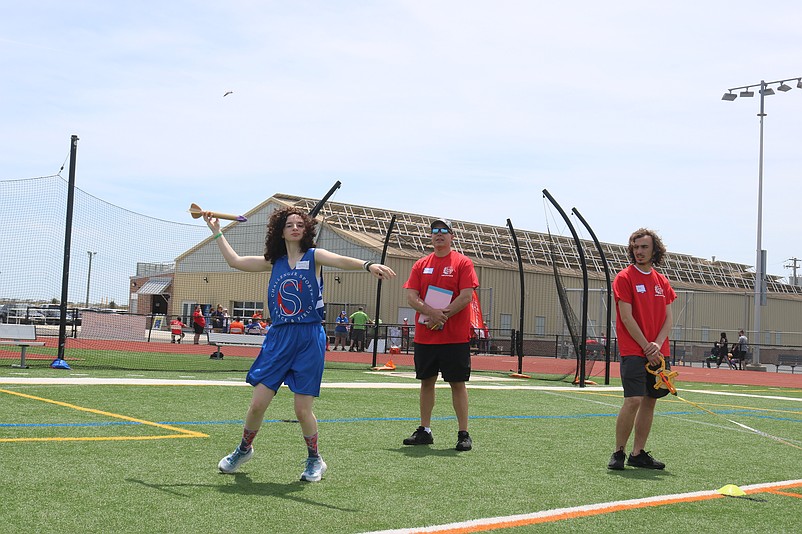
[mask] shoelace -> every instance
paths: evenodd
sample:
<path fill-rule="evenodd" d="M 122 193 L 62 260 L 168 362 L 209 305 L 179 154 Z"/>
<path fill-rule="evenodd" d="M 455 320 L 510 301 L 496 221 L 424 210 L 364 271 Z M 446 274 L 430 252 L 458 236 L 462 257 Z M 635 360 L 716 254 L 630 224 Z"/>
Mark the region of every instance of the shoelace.
<path fill-rule="evenodd" d="M 312 472 L 315 468 L 319 467 L 320 457 L 308 457 L 301 463 L 305 463 L 305 472 Z"/>

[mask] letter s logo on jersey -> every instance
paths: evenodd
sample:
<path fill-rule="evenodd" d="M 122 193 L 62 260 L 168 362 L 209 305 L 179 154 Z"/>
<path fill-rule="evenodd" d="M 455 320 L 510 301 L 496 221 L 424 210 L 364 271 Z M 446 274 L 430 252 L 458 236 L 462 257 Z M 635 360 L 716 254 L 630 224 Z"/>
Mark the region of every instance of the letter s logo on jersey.
<path fill-rule="evenodd" d="M 278 286 L 277 302 L 283 316 L 294 316 L 302 311 L 302 300 L 300 294 L 302 288 L 302 284 L 301 280 L 285 279 Z"/>

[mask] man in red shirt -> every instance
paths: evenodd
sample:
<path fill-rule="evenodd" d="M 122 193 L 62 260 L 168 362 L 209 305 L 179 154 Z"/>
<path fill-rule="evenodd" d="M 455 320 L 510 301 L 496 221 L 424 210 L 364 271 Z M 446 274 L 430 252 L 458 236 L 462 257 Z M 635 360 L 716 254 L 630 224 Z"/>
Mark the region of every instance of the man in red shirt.
<path fill-rule="evenodd" d="M 194 310 L 192 320 L 193 318 L 194 342 L 195 346 L 199 344 L 200 335 L 204 333 L 206 322 L 200 305 L 196 305 Z"/>
<path fill-rule="evenodd" d="M 641 228 L 629 237 L 628 253 L 633 264 L 619 272 L 614 281 L 613 288 L 617 310 L 617 329 L 619 350 L 621 355 L 620 372 L 624 394 L 624 402 L 619 412 L 616 423 L 616 448 L 608 464 L 608 469 L 624 470 L 624 460 L 630 466 L 653 469 L 664 469 L 665 464 L 653 458 L 644 448 L 650 432 L 657 398 L 664 396 L 668 393 L 667 389 L 653 389 L 657 378 L 646 370 L 646 364 L 655 367 L 661 365 L 661 356 L 668 364 L 669 346 L 668 336 L 673 323 L 673 318 L 670 306 L 676 296 L 667 278 L 655 270 L 653 266 L 659 266 L 666 252 L 665 247 L 660 239 L 653 231 Z M 634 426 L 634 438 L 632 451 L 627 460 L 624 450 Z"/>
<path fill-rule="evenodd" d="M 416 310 L 416 325 L 414 339 L 414 360 L 417 379 L 421 380 L 420 399 L 421 424 L 409 438 L 404 439 L 404 445 L 422 445 L 434 443 L 430 427 L 432 413 L 435 402 L 435 386 L 440 372 L 451 388 L 452 402 L 457 418 L 459 427 L 456 450 L 465 451 L 472 449 L 472 440 L 468 432 L 468 396 L 466 384 L 470 377 L 470 338 L 471 330 L 469 305 L 473 294 L 479 283 L 473 264 L 470 259 L 451 249 L 454 236 L 451 222 L 446 219 L 436 219 L 431 223 L 433 253 L 419 260 L 413 265 L 409 279 L 405 284 L 408 305 Z"/>

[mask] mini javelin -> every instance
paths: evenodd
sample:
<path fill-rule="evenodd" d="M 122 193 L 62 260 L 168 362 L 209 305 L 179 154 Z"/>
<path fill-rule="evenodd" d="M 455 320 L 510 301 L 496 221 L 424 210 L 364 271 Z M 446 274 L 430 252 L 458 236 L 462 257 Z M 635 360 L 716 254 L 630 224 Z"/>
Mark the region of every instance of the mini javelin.
<path fill-rule="evenodd" d="M 202 210 L 196 203 L 192 203 L 188 211 L 194 219 L 200 218 L 205 214 L 218 219 L 231 220 L 241 222 L 247 221 L 247 218 L 241 215 L 235 215 L 223 213 Z"/>

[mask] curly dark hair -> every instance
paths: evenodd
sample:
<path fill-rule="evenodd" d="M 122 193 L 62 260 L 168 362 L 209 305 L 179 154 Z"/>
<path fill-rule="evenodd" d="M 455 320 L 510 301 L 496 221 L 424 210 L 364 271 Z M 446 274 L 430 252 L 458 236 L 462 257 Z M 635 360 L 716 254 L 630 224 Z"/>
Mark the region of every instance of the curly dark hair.
<path fill-rule="evenodd" d="M 635 258 L 633 250 L 634 242 L 635 240 L 649 235 L 653 241 L 653 255 L 651 261 L 654 266 L 660 266 L 663 259 L 666 253 L 666 248 L 658 235 L 654 231 L 644 228 L 640 228 L 630 235 L 627 249 L 630 260 L 634 265 L 635 261 Z"/>
<path fill-rule="evenodd" d="M 283 238 L 283 232 L 287 220 L 290 215 L 298 215 L 303 219 L 304 225 L 304 234 L 300 243 L 301 249 L 304 252 L 316 246 L 314 239 L 317 221 L 309 216 L 306 212 L 296 207 L 288 207 L 274 211 L 269 220 L 267 227 L 267 233 L 265 241 L 265 251 L 264 256 L 266 260 L 273 264 L 280 258 L 287 255 L 287 251 L 286 244 Z"/>

